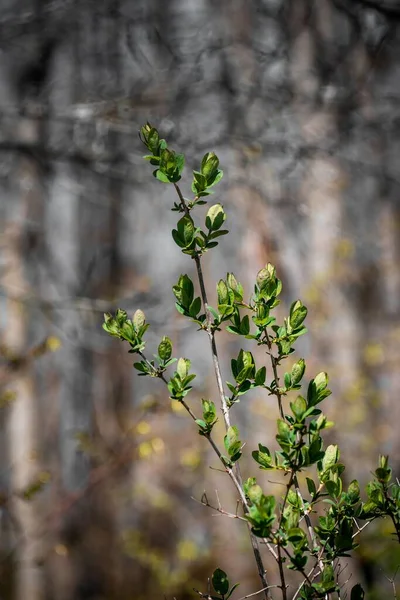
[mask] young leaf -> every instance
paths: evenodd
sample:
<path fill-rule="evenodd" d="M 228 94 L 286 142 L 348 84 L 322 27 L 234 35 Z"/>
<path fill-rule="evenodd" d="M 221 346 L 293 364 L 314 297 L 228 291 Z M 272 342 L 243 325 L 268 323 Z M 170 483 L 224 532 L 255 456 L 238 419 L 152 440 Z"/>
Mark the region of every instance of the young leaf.
<path fill-rule="evenodd" d="M 291 376 L 292 384 L 294 385 L 298 384 L 301 380 L 304 374 L 306 365 L 304 359 L 299 359 L 293 366 L 291 372 Z"/>
<path fill-rule="evenodd" d="M 137 310 L 136 310 L 133 316 L 132 320 L 134 327 L 135 331 L 138 331 L 145 323 L 145 315 L 143 311 L 139 309 Z"/>
<path fill-rule="evenodd" d="M 185 378 L 187 376 L 190 365 L 190 361 L 187 360 L 189 359 L 181 358 L 178 360 L 177 367 L 177 372 L 181 379 Z"/>
<path fill-rule="evenodd" d="M 207 228 L 211 231 L 217 231 L 222 225 L 226 219 L 226 215 L 221 204 L 216 204 L 211 206 L 207 213 L 206 219 L 205 223 Z"/>
<path fill-rule="evenodd" d="M 159 356 L 163 361 L 167 361 L 171 358 L 172 352 L 172 343 L 170 339 L 168 337 L 164 336 L 161 341 L 158 347 L 158 352 Z"/>

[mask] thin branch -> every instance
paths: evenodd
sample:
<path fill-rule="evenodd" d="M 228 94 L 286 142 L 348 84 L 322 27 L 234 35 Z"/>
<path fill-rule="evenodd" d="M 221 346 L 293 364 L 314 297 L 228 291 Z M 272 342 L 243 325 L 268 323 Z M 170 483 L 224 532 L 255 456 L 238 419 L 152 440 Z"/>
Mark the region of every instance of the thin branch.
<path fill-rule="evenodd" d="M 269 350 L 269 354 L 273 371 L 274 378 L 276 386 L 276 388 L 273 393 L 277 397 L 280 416 L 283 421 L 285 417 L 283 409 L 282 400 L 282 395 L 279 390 L 279 378 L 277 370 L 277 361 L 276 357 L 272 354 L 272 344 L 267 331 L 265 331 L 266 335 L 265 334 L 265 339 Z"/>
<path fill-rule="evenodd" d="M 301 504 L 301 508 L 306 524 L 312 546 L 312 550 L 313 552 L 317 545 L 317 541 L 316 539 L 314 530 L 307 510 L 305 509 L 304 500 L 302 496 L 297 477 L 294 473 L 293 479 L 295 488 Z M 320 569 L 322 572 L 324 566 L 321 558 L 319 558 L 318 563 Z"/>
<path fill-rule="evenodd" d="M 216 507 L 209 503 L 208 499 L 205 493 L 203 495 L 201 500 L 195 499 L 197 498 L 192 497 L 192 499 L 202 505 L 217 511 L 220 515 L 226 516 L 233 519 L 238 519 L 243 521 L 247 523 L 247 520 L 243 517 L 240 516 L 236 513 L 231 513 L 225 510 L 220 506 Z M 204 502 L 203 498 L 205 498 Z M 217 516 L 219 515 L 215 515 L 213 516 Z"/>
<path fill-rule="evenodd" d="M 283 600 L 287 600 L 287 587 L 285 579 L 285 575 L 283 566 L 282 553 L 282 547 L 280 543 L 279 543 L 277 548 L 278 552 L 278 565 L 280 576 L 281 581 L 281 585 L 279 586 L 282 592 L 282 598 Z"/>
<path fill-rule="evenodd" d="M 201 263 L 200 256 L 196 253 L 194 257 L 201 294 L 202 301 L 206 317 L 207 326 L 206 329 L 210 343 L 215 375 L 220 398 L 221 408 L 225 424 L 226 430 L 231 426 L 230 417 L 224 389 L 220 365 L 215 338 L 215 332 L 212 326 L 212 315 L 209 309 L 207 294 L 205 286 Z M 265 599 L 272 600 L 272 597 L 269 591 L 269 586 L 259 547 L 258 539 L 251 531 L 251 526 L 248 522 L 249 533 L 253 551 L 259 575 L 265 590 Z M 239 493 L 243 506 L 245 512 L 249 512 L 249 507 L 243 489 L 243 484 L 239 465 L 235 464 L 236 477 L 231 468 L 226 468 Z M 186 215 L 190 217 L 190 212 L 179 186 L 175 182 L 174 185 L 182 208 Z M 270 551 L 276 556 L 271 545 L 266 541 Z"/>
<path fill-rule="evenodd" d="M 245 600 L 249 598 L 253 597 L 263 592 L 268 589 L 278 588 L 281 586 L 277 585 L 271 585 L 266 588 L 262 588 L 262 589 L 242 597 L 237 600 Z"/>
<path fill-rule="evenodd" d="M 393 576 L 390 578 L 385 575 L 385 578 L 392 584 L 393 592 L 393 596 L 394 600 L 397 600 L 397 593 L 395 581 L 396 578 L 400 568 L 400 565 L 398 565 Z"/>

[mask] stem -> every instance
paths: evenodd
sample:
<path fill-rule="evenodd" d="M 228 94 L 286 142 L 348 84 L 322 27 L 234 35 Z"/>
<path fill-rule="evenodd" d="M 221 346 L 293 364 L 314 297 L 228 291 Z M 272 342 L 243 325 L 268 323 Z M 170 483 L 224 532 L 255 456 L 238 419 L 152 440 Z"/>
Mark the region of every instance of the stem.
<path fill-rule="evenodd" d="M 251 597 L 253 597 L 265 591 L 265 588 L 261 589 L 256 592 L 251 593 L 238 599 L 239 600 L 245 600 Z M 280 587 L 277 585 L 271 585 L 266 589 L 270 589 Z"/>
<path fill-rule="evenodd" d="M 387 503 L 388 508 L 387 513 L 391 519 L 394 526 L 395 530 L 399 543 L 400 543 L 400 524 L 396 519 L 394 514 L 392 510 L 393 502 L 393 500 L 389 497 L 388 493 L 388 489 L 387 485 L 384 484 L 382 487 L 384 494 L 385 499 Z"/>
<path fill-rule="evenodd" d="M 300 489 L 298 481 L 296 474 L 293 474 L 293 480 L 296 491 L 301 503 L 301 507 L 303 515 L 305 520 L 311 543 L 313 552 L 317 545 L 316 536 L 315 538 L 315 533 L 312 526 L 311 520 L 308 513 L 305 509 L 304 502 Z M 324 569 L 324 565 L 321 558 L 320 554 L 317 559 L 319 568 L 322 574 Z M 329 594 L 325 594 L 325 600 L 329 600 Z"/>
<path fill-rule="evenodd" d="M 317 542 L 311 521 L 308 513 L 305 508 L 303 498 L 301 492 L 296 474 L 293 475 L 293 480 L 296 491 L 301 503 L 301 508 L 306 524 L 312 546 L 312 551 L 317 547 Z M 322 560 L 319 560 L 319 568 L 323 571 L 323 565 Z"/>
<path fill-rule="evenodd" d="M 283 600 L 287 600 L 287 588 L 285 579 L 285 575 L 283 567 L 282 557 L 281 550 L 281 546 L 279 542 L 277 547 L 278 553 L 278 564 L 281 582 L 281 586 L 280 586 L 282 593 L 282 598 Z"/>
<path fill-rule="evenodd" d="M 213 317 L 209 310 L 206 290 L 202 270 L 200 257 L 195 253 L 194 257 L 201 294 L 202 301 L 207 321 L 207 333 L 209 338 L 214 368 L 225 426 L 226 430 L 230 427 L 230 419 L 228 406 L 226 400 L 223 384 L 220 365 L 215 338 L 215 333 L 211 326 Z M 251 531 L 251 526 L 248 522 L 250 539 L 260 579 L 265 590 L 264 596 L 268 600 L 272 599 L 266 574 L 261 555 L 257 538 Z M 231 469 L 225 466 L 226 470 L 231 478 L 240 496 L 245 514 L 249 512 L 249 507 L 243 489 L 243 484 L 240 469 L 238 463 L 235 466 L 236 476 Z M 190 213 L 178 184 L 174 183 L 182 208 L 188 217 Z M 223 462 L 218 449 L 213 448 L 218 454 L 221 461 Z"/>
<path fill-rule="evenodd" d="M 281 516 L 280 523 L 281 524 L 283 516 L 283 510 L 291 484 L 293 483 L 297 494 L 300 500 L 302 513 L 304 517 L 313 551 L 317 544 L 315 535 L 309 515 L 305 509 L 304 502 L 300 489 L 296 473 L 292 470 L 291 478 L 288 485 Z M 282 395 L 279 389 L 280 389 L 279 382 L 280 384 L 277 368 L 278 361 L 272 352 L 272 344 L 267 330 L 265 330 L 265 340 L 268 347 L 275 383 L 275 388 L 273 392 L 277 399 L 280 415 L 283 420 L 285 419 L 282 402 Z M 324 566 L 320 556 L 318 556 L 317 562 L 322 573 Z M 324 600 L 329 600 L 329 595 L 327 594 Z M 279 552 L 279 546 L 278 548 L 278 554 Z"/>
<path fill-rule="evenodd" d="M 283 421 L 285 417 L 282 404 L 282 395 L 279 390 L 279 378 L 277 370 L 277 361 L 276 357 L 272 353 L 272 345 L 267 331 L 265 331 L 266 335 L 265 338 L 269 351 L 270 358 L 274 376 L 276 387 L 276 391 L 274 391 L 274 395 L 277 397 L 280 416 Z"/>

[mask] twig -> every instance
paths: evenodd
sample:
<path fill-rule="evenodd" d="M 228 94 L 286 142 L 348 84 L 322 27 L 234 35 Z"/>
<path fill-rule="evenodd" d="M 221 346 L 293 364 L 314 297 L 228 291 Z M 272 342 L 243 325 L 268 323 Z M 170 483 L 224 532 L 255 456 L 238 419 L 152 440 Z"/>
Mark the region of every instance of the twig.
<path fill-rule="evenodd" d="M 277 397 L 280 416 L 283 421 L 285 417 L 284 414 L 282 402 L 282 395 L 279 390 L 279 378 L 277 370 L 277 361 L 276 357 L 272 354 L 272 344 L 267 331 L 265 331 L 265 339 L 269 350 L 269 354 L 273 371 L 276 388 L 273 393 Z"/>
<path fill-rule="evenodd" d="M 202 505 L 217 511 L 219 513 L 230 518 L 237 519 L 247 522 L 245 518 L 240 516 L 236 513 L 234 514 L 227 511 L 223 509 L 221 505 L 217 507 L 216 507 L 209 503 L 206 493 L 204 493 L 201 499 L 202 500 L 195 499 L 197 498 L 192 497 L 192 499 Z M 215 515 L 213 516 L 217 516 L 219 515 Z"/>
<path fill-rule="evenodd" d="M 397 600 L 397 592 L 396 587 L 395 580 L 400 568 L 400 565 L 398 565 L 393 576 L 390 578 L 385 575 L 385 578 L 392 584 L 393 592 L 393 596 L 394 600 Z"/>
<path fill-rule="evenodd" d="M 271 585 L 267 587 L 269 588 L 262 588 L 262 589 L 242 597 L 237 600 L 245 600 L 251 597 L 253 597 L 263 592 L 267 589 L 279 588 L 280 586 L 276 584 L 277 585 Z"/>
<path fill-rule="evenodd" d="M 281 585 L 279 586 L 282 592 L 282 598 L 283 600 L 287 600 L 287 587 L 285 579 L 285 575 L 283 567 L 282 552 L 282 547 L 280 543 L 279 542 L 277 547 L 278 553 L 278 565 L 280 576 L 281 581 Z"/>

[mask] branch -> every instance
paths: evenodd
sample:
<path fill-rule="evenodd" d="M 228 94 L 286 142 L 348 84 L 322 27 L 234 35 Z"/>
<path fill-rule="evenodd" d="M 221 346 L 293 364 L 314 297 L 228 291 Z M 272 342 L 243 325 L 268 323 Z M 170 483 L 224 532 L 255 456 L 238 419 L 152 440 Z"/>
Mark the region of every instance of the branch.
<path fill-rule="evenodd" d="M 228 406 L 226 400 L 223 384 L 220 365 L 215 338 L 215 333 L 212 327 L 212 315 L 209 309 L 208 300 L 202 270 L 200 257 L 196 253 L 194 257 L 204 310 L 206 315 L 207 322 L 207 326 L 206 330 L 209 338 L 215 374 L 220 398 L 221 408 L 225 424 L 226 431 L 230 426 L 230 419 Z M 265 590 L 265 599 L 272 600 L 272 597 L 269 591 L 269 586 L 259 547 L 258 540 L 255 535 L 251 532 L 251 526 L 248 522 L 249 533 L 253 551 L 260 579 Z M 225 467 L 228 473 L 238 490 L 245 514 L 249 512 L 249 506 L 244 493 L 242 479 L 239 465 L 235 464 L 236 477 L 231 468 Z M 190 217 L 190 212 L 187 206 L 184 198 L 179 186 L 175 183 L 173 183 L 180 201 L 181 206 L 186 215 Z M 270 551 L 276 556 L 272 546 L 266 541 Z M 223 463 L 221 455 L 219 456 Z"/>

